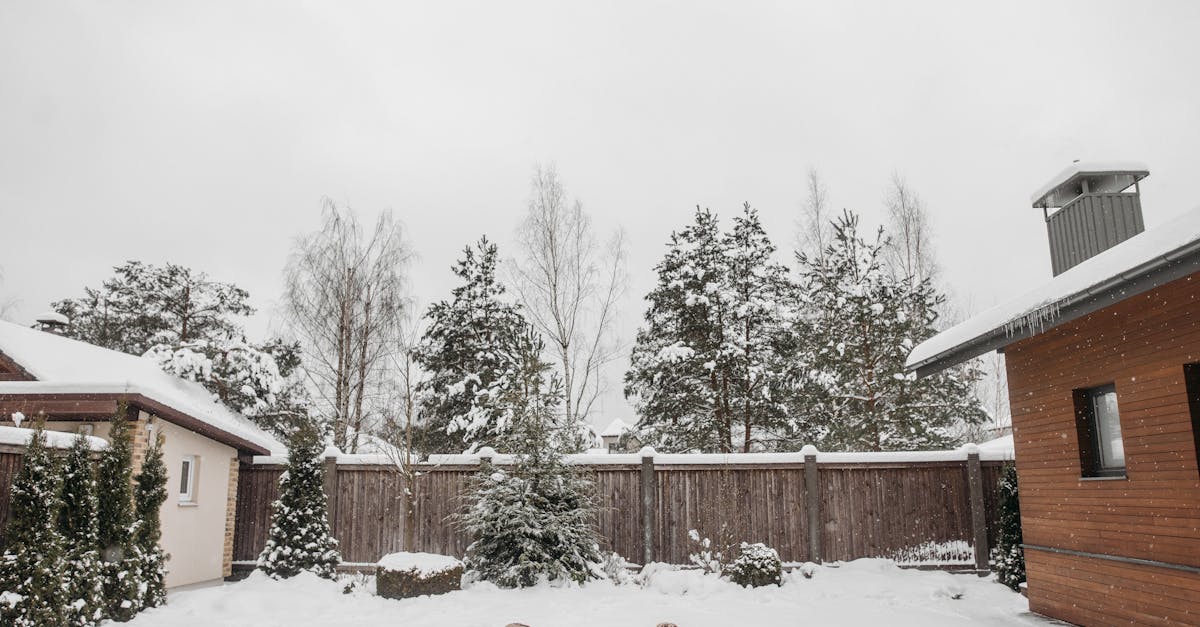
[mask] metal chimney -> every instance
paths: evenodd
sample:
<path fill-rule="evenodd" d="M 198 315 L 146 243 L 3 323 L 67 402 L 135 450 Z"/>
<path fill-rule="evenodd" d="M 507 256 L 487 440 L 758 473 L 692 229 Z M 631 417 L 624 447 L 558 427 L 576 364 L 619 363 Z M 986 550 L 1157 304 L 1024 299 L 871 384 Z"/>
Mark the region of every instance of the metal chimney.
<path fill-rule="evenodd" d="M 1142 232 L 1144 228 L 1139 182 L 1150 174 L 1144 164 L 1129 162 L 1080 162 L 1076 161 L 1036 192 L 1032 198 L 1032 207 L 1043 209 L 1047 227 L 1053 272 L 1055 276 L 1104 251 Z"/>

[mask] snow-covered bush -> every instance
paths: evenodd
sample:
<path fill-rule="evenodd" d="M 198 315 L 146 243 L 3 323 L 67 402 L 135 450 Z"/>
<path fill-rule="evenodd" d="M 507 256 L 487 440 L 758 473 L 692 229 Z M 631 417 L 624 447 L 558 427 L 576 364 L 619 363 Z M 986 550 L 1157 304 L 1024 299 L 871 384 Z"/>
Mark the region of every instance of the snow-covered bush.
<path fill-rule="evenodd" d="M 62 472 L 61 505 L 58 518 L 58 529 L 63 539 L 65 550 L 64 588 L 68 605 L 65 624 L 76 627 L 96 624 L 103 615 L 103 596 L 100 555 L 98 549 L 97 496 L 89 445 L 84 435 L 77 435 L 65 459 Z"/>
<path fill-rule="evenodd" d="M 702 537 L 696 529 L 689 530 L 688 534 L 690 549 L 689 562 L 699 567 L 706 573 L 721 575 L 726 567 L 730 556 L 730 549 L 732 545 L 728 540 L 730 534 L 728 526 L 723 525 L 721 529 L 721 539 L 726 541 L 717 543 L 706 537 Z"/>
<path fill-rule="evenodd" d="M 318 429 L 312 425 L 294 431 L 288 443 L 289 450 L 287 468 L 280 480 L 280 498 L 273 503 L 272 522 L 267 542 L 257 561 L 258 568 L 275 578 L 289 578 L 306 570 L 328 579 L 334 578 L 340 558 L 337 548 L 337 541 L 332 537 L 327 517 L 327 498 L 323 489 L 323 470 L 320 455 L 323 449 Z"/>
<path fill-rule="evenodd" d="M 0 566 L 0 582 L 3 592 L 0 596 L 0 624 L 18 627 L 56 627 L 66 623 L 66 604 L 63 575 L 65 568 L 62 541 L 56 525 L 52 524 L 59 514 L 59 472 L 46 448 L 43 425 L 39 422 L 36 426 L 25 453 L 23 465 L 12 487 L 10 501 L 11 512 L 5 535 L 6 547 Z"/>
<path fill-rule="evenodd" d="M 610 552 L 604 559 L 602 566 L 602 570 L 607 578 L 615 585 L 625 585 L 633 583 L 636 579 L 630 570 L 631 565 L 626 559 L 616 552 Z"/>
<path fill-rule="evenodd" d="M 776 550 L 761 543 L 748 544 L 743 542 L 738 556 L 725 570 L 725 575 L 732 581 L 744 587 L 758 587 L 768 585 L 780 585 L 783 571 L 782 562 Z"/>
<path fill-rule="evenodd" d="M 134 491 L 135 513 L 138 520 L 134 538 L 142 578 L 139 603 L 142 608 L 162 606 L 166 601 L 165 577 L 167 556 L 159 544 L 161 537 L 160 510 L 167 497 L 167 474 L 162 451 L 162 435 L 158 434 L 147 452 L 137 479 Z"/>
<path fill-rule="evenodd" d="M 458 520 L 474 539 L 466 551 L 465 562 L 471 578 L 489 581 L 503 587 L 527 587 L 544 580 L 555 582 L 582 582 L 600 577 L 601 557 L 593 521 L 594 504 L 593 487 L 582 475 L 563 461 L 563 440 L 556 431 L 563 428 L 555 419 L 555 412 L 560 406 L 560 387 L 553 381 L 546 390 L 521 399 L 511 439 L 516 459 L 511 469 L 485 468 L 474 480 L 466 509 Z M 528 389 L 540 389 L 540 373 L 535 373 Z"/>
<path fill-rule="evenodd" d="M 142 591 L 141 565 L 134 543 L 136 521 L 132 495 L 132 433 L 126 414 L 126 406 L 122 403 L 112 421 L 109 434 L 110 445 L 101 455 L 97 469 L 97 490 L 99 506 L 97 518 L 99 543 L 102 563 L 102 583 L 105 607 L 105 616 L 117 621 L 128 621 L 138 612 Z"/>
<path fill-rule="evenodd" d="M 1019 589 L 1021 583 L 1026 582 L 1025 563 L 1021 545 L 1023 541 L 1018 494 L 1018 485 L 1015 465 L 1010 464 L 1005 466 L 999 481 L 999 532 L 996 544 L 991 553 L 993 567 L 997 574 L 997 579 L 1003 584 L 1015 590 Z"/>

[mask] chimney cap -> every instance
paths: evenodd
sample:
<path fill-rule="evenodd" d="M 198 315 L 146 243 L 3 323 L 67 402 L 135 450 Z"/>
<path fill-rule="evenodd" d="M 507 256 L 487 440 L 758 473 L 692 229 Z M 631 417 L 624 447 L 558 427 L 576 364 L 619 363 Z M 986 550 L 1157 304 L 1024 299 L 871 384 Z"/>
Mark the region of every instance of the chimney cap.
<path fill-rule="evenodd" d="M 47 325 L 60 325 L 65 326 L 70 324 L 69 318 L 62 314 L 54 311 L 47 311 L 36 316 L 36 322 Z"/>
<path fill-rule="evenodd" d="M 1149 175 L 1149 171 L 1145 163 L 1129 161 L 1076 161 L 1047 182 L 1032 195 L 1031 199 L 1033 208 L 1047 208 L 1064 206 L 1081 194 L 1081 181 L 1088 180 L 1090 193 L 1113 193 L 1123 191 Z"/>

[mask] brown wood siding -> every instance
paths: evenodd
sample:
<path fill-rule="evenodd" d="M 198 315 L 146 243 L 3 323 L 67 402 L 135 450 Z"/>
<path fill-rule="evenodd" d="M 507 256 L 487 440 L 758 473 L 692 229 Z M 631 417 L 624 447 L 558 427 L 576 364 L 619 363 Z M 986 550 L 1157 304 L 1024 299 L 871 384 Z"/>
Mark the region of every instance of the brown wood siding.
<path fill-rule="evenodd" d="M 1184 365 L 1200 361 L 1200 275 L 1191 275 L 1010 346 L 1006 354 L 1020 486 L 1024 539 L 1027 544 L 1200 567 L 1200 473 L 1184 378 Z M 1029 562 L 1030 602 L 1046 614 L 1078 622 L 1141 622 L 1152 622 L 1153 613 L 1117 619 L 1117 608 L 1139 608 L 1136 596 L 1170 595 L 1169 586 L 1151 583 L 1137 593 L 1118 579 L 1145 571 L 1134 566 L 1079 557 L 1048 556 L 1042 552 Z M 1115 384 L 1126 460 L 1126 479 L 1082 481 L 1072 391 L 1111 383 Z M 1108 583 L 1114 592 L 1096 595 L 1086 618 L 1074 604 L 1087 585 Z M 1200 621 L 1200 595 L 1195 592 L 1200 575 L 1173 570 L 1194 588 L 1187 605 L 1193 625 Z"/>

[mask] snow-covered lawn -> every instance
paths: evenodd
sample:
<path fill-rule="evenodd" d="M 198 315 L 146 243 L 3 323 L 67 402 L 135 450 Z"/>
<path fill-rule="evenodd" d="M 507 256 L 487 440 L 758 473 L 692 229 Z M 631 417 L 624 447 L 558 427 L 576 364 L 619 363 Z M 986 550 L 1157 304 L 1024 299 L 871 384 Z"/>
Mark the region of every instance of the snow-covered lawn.
<path fill-rule="evenodd" d="M 696 571 L 657 572 L 644 586 L 595 582 L 582 587 L 501 590 L 487 584 L 476 584 L 465 590 L 441 596 L 401 600 L 385 600 L 362 588 L 343 595 L 344 580 L 334 583 L 308 575 L 276 582 L 257 572 L 245 581 L 171 594 L 167 607 L 147 611 L 130 624 L 136 627 L 235 626 L 421 626 L 502 627 L 512 621 L 539 627 L 570 626 L 651 626 L 670 621 L 682 627 L 833 625 L 875 625 L 929 627 L 970 624 L 1003 626 L 1046 624 L 1028 612 L 1024 598 L 989 579 L 931 571 L 902 570 L 885 560 L 860 560 L 835 567 L 817 567 L 811 580 L 792 572 L 781 587 L 744 589 Z"/>

